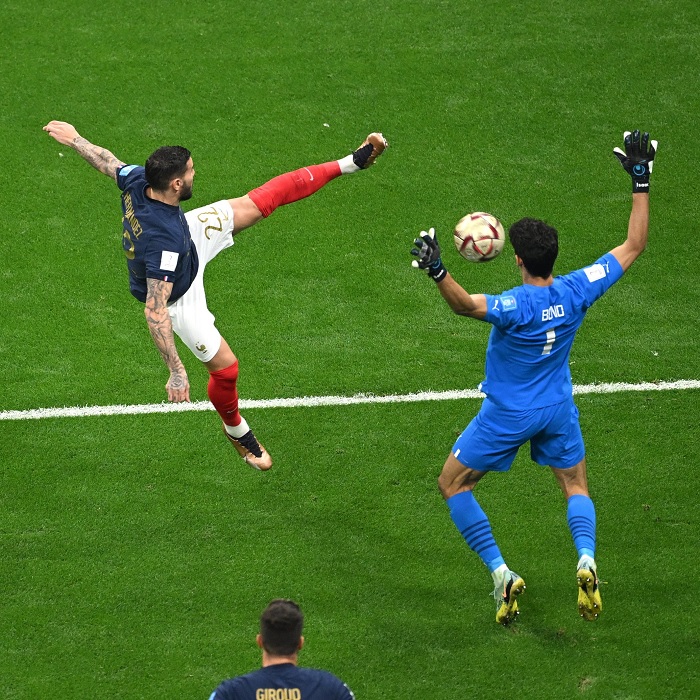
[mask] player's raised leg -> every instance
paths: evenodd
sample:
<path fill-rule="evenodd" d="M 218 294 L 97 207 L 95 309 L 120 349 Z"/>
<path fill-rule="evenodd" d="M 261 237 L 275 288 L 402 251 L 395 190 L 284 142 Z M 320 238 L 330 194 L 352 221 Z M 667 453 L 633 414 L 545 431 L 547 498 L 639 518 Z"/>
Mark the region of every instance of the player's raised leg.
<path fill-rule="evenodd" d="M 519 613 L 518 606 L 518 597 L 525 591 L 525 582 L 519 575 L 509 569 L 495 541 L 488 518 L 473 494 L 473 489 L 476 484 L 487 472 L 475 470 L 465 466 L 451 453 L 444 465 L 438 481 L 440 490 L 447 503 L 452 520 L 467 544 L 480 558 L 491 574 L 494 585 L 493 596 L 496 601 L 496 620 L 498 624 L 507 625 L 514 621 Z"/>
<path fill-rule="evenodd" d="M 602 611 L 602 603 L 595 559 L 596 539 L 596 517 L 595 506 L 588 492 L 585 459 L 568 469 L 551 468 L 567 500 L 567 520 L 579 558 L 577 565 L 578 607 L 579 613 L 585 620 L 594 621 Z"/>
<path fill-rule="evenodd" d="M 353 153 L 338 160 L 316 165 L 310 165 L 275 177 L 241 197 L 229 200 L 234 212 L 236 233 L 255 224 L 263 218 L 270 216 L 278 207 L 298 201 L 313 194 L 337 177 L 366 169 L 373 165 L 389 144 L 381 133 L 371 133 Z"/>

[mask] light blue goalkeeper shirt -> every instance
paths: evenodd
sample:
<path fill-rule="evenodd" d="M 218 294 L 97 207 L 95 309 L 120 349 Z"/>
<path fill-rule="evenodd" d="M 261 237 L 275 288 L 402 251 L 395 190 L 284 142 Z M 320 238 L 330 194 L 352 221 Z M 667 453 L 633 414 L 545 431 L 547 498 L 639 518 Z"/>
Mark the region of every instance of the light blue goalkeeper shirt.
<path fill-rule="evenodd" d="M 623 274 L 623 268 L 610 252 L 590 266 L 555 278 L 551 286 L 522 285 L 496 296 L 486 295 L 488 312 L 483 320 L 492 324 L 486 355 L 484 380 L 479 387 L 493 402 L 505 408 L 523 410 L 557 404 L 572 396 L 572 381 L 569 366 L 569 355 L 577 331 L 583 321 L 588 308 L 610 288 Z"/>

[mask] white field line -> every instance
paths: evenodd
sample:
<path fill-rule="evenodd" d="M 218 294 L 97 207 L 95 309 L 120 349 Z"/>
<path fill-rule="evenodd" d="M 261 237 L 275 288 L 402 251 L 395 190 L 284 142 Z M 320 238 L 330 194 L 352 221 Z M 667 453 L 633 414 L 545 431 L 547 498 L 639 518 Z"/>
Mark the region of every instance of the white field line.
<path fill-rule="evenodd" d="M 242 400 L 238 403 L 241 410 L 263 408 L 288 408 L 333 406 L 454 400 L 483 398 L 483 394 L 476 390 L 453 390 L 438 392 L 431 391 L 396 395 L 378 395 L 361 393 L 350 396 L 327 396 L 250 400 Z M 168 403 L 137 405 L 125 405 L 45 408 L 25 410 L 0 411 L 0 421 L 54 418 L 126 415 L 196 411 L 209 411 L 214 410 L 209 400 L 178 404 Z M 700 389 L 700 380 L 681 380 L 673 382 L 611 383 L 601 383 L 574 386 L 574 395 L 595 394 L 606 394 L 622 392 L 671 391 L 694 389 Z"/>

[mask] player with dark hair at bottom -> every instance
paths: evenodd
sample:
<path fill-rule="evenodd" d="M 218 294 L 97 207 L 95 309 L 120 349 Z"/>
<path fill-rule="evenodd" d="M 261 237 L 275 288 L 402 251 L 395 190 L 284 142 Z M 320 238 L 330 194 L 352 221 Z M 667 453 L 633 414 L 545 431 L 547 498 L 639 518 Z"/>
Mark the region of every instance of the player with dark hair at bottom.
<path fill-rule="evenodd" d="M 195 171 L 190 151 L 179 145 L 158 148 L 148 159 L 144 167 L 124 163 L 107 150 L 88 142 L 70 123 L 52 121 L 43 128 L 58 142 L 72 148 L 96 169 L 115 180 L 122 193 L 123 246 L 127 260 L 131 294 L 145 304 L 145 315 L 152 338 L 170 372 L 166 388 L 169 400 L 175 402 L 189 401 L 189 379 L 174 342 L 174 332 L 209 371 L 208 396 L 223 421 L 224 434 L 249 465 L 262 471 L 272 467 L 272 458 L 255 436 L 238 409 L 238 360 L 214 324 L 214 317 L 207 308 L 203 277 L 205 265 L 220 252 L 234 244 L 233 237 L 271 214 L 279 206 L 295 202 L 312 194 L 337 177 L 371 167 L 388 145 L 381 133 L 373 133 L 351 154 L 339 160 L 306 167 L 280 175 L 240 197 L 224 200 L 184 213 L 179 204 L 191 198 Z"/>
<path fill-rule="evenodd" d="M 302 611 L 296 603 L 290 600 L 278 599 L 272 601 L 262 613 L 260 621 L 260 631 L 255 640 L 262 651 L 262 668 L 247 674 L 223 681 L 211 695 L 209 700 L 354 700 L 354 695 L 347 685 L 327 671 L 297 667 L 298 655 L 304 644 Z"/>
<path fill-rule="evenodd" d="M 470 548 L 477 553 L 492 575 L 497 608 L 496 622 L 510 624 L 518 614 L 518 598 L 525 589 L 525 581 L 507 566 L 493 536 L 489 521 L 472 492 L 486 472 L 509 470 L 519 448 L 529 441 L 531 457 L 538 464 L 550 466 L 566 498 L 568 523 L 579 558 L 577 566 L 578 608 L 582 618 L 595 621 L 602 609 L 595 558 L 596 534 L 596 514 L 587 486 L 585 454 L 568 362 L 572 343 L 589 307 L 617 281 L 648 245 L 649 184 L 657 143 L 638 131 L 624 133 L 624 152 L 616 147 L 614 151 L 633 183 L 632 205 L 626 240 L 592 265 L 563 276 L 551 276 L 558 251 L 557 230 L 537 219 L 522 219 L 511 226 L 509 235 L 523 284 L 499 295 L 469 294 L 445 270 L 433 228 L 415 241 L 413 266 L 426 270 L 450 308 L 457 314 L 492 323 L 486 355 L 485 378 L 480 387 L 486 396 L 478 413 L 456 441 L 437 481 L 452 519 Z"/>

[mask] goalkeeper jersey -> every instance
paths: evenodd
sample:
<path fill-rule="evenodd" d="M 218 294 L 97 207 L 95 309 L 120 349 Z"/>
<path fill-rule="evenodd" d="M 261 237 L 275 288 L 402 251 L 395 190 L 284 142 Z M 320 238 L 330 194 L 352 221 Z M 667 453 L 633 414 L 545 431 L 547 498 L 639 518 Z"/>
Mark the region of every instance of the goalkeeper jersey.
<path fill-rule="evenodd" d="M 623 271 L 618 261 L 611 253 L 607 253 L 592 265 L 565 275 L 555 277 L 551 285 L 543 287 L 525 284 L 498 295 L 486 295 L 488 312 L 483 320 L 492 324 L 486 353 L 485 378 L 479 387 L 491 400 L 504 408 L 523 410 L 557 404 L 572 396 L 572 381 L 569 366 L 569 357 L 575 334 L 582 323 L 588 308 L 622 276 Z"/>

